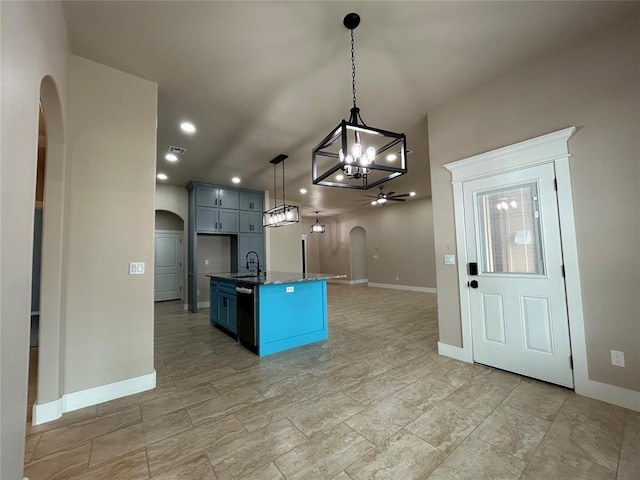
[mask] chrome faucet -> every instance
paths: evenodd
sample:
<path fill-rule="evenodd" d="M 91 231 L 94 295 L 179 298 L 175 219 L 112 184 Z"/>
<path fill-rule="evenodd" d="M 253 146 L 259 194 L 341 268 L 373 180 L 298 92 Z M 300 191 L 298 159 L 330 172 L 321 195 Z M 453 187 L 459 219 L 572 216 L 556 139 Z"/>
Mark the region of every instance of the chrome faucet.
<path fill-rule="evenodd" d="M 253 253 L 255 255 L 256 259 L 255 263 L 257 264 L 257 270 L 256 275 L 259 276 L 261 272 L 260 267 L 259 257 L 257 252 L 255 251 L 249 251 L 246 255 L 246 269 L 250 270 L 250 266 L 249 255 Z M 255 262 L 250 262 L 253 263 Z"/>

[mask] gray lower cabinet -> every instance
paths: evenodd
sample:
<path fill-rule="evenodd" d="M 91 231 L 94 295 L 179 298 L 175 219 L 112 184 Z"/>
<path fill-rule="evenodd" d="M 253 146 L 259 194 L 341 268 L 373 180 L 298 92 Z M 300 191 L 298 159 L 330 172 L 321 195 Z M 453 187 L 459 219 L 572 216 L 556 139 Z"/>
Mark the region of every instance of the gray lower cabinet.
<path fill-rule="evenodd" d="M 235 290 L 236 283 L 220 282 L 212 282 L 210 288 L 210 320 L 211 324 L 225 331 L 229 334 L 235 337 L 237 333 L 237 294 Z"/>

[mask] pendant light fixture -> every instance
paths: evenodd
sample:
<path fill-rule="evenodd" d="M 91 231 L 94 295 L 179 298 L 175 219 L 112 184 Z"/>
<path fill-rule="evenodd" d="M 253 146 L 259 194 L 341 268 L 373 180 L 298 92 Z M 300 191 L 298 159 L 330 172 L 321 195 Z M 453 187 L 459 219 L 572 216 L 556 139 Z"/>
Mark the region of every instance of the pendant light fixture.
<path fill-rule="evenodd" d="M 299 222 L 299 207 L 294 205 L 287 205 L 285 202 L 285 188 L 284 184 L 285 180 L 285 175 L 284 160 L 289 156 L 281 154 L 269 162 L 273 164 L 274 174 L 274 189 L 273 193 L 274 197 L 274 207 L 268 210 L 263 212 L 263 227 L 278 227 L 288 225 Z M 282 205 L 276 207 L 276 165 L 282 162 Z"/>
<path fill-rule="evenodd" d="M 312 225 L 310 227 L 310 232 L 311 234 L 316 233 L 325 233 L 326 229 L 325 225 L 319 223 L 318 214 L 319 212 L 316 211 L 316 222 Z"/>
<path fill-rule="evenodd" d="M 367 189 L 407 173 L 407 156 L 406 137 L 404 133 L 397 133 L 367 126 L 363 121 L 356 103 L 356 80 L 354 48 L 354 29 L 360 24 L 360 16 L 355 13 L 349 13 L 344 17 L 343 24 L 351 33 L 351 51 L 353 104 L 348 121 L 344 120 L 321 141 L 312 151 L 312 184 L 357 189 Z"/>

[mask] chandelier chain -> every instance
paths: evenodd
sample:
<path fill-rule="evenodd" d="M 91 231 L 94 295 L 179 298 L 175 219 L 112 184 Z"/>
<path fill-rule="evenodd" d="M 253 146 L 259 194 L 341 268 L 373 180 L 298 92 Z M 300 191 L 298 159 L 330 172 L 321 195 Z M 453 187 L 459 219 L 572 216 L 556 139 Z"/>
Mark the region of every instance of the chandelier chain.
<path fill-rule="evenodd" d="M 353 101 L 353 105 L 356 109 L 356 71 L 355 67 L 354 44 L 354 31 L 355 30 L 351 29 L 351 50 L 352 72 L 352 83 Z"/>

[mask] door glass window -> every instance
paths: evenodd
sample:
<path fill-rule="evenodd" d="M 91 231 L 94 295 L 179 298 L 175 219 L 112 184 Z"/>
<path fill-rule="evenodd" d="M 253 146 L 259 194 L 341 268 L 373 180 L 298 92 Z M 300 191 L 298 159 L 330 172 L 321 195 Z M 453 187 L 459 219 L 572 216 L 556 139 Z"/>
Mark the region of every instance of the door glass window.
<path fill-rule="evenodd" d="M 538 191 L 536 183 L 529 183 L 478 193 L 477 199 L 479 246 L 480 250 L 479 255 L 482 273 L 544 274 L 544 269 L 540 236 L 540 222 L 538 206 Z"/>

